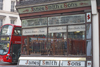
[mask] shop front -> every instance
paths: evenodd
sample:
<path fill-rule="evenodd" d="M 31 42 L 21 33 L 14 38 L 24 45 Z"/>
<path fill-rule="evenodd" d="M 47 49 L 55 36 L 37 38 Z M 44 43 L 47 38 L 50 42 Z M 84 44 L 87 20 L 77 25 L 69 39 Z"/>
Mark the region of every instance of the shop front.
<path fill-rule="evenodd" d="M 18 67 L 22 67 L 20 66 L 26 67 L 24 66 L 33 67 L 31 66 L 43 67 L 47 66 L 48 67 L 85 67 L 93 67 L 93 53 L 92 49 L 93 44 L 92 35 L 92 18 L 90 5 L 91 5 L 89 0 L 88 1 L 62 2 L 50 4 L 27 7 L 21 8 L 17 7 L 20 17 L 22 21 L 22 41 L 21 56 L 19 59 Z"/>

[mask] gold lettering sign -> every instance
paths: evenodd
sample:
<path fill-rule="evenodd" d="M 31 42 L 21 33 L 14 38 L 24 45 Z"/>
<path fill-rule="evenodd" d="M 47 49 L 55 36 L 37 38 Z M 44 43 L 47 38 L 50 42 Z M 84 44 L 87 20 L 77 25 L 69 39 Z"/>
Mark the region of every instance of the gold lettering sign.
<path fill-rule="evenodd" d="M 32 7 L 22 8 L 18 9 L 18 11 L 20 14 L 27 13 L 39 12 L 44 11 L 57 10 L 62 9 L 75 8 L 79 7 L 90 6 L 91 4 L 91 2 L 89 1 L 79 1 L 75 2 L 69 2 L 65 3 L 67 2 L 63 3 L 55 4 L 48 5 L 36 6 Z"/>

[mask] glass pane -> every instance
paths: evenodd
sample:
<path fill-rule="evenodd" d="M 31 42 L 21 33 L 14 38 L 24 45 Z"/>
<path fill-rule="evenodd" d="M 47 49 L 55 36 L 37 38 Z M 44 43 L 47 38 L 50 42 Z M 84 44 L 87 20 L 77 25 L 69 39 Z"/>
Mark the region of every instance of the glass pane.
<path fill-rule="evenodd" d="M 21 36 L 21 28 L 15 28 L 14 31 L 14 35 Z"/>
<path fill-rule="evenodd" d="M 49 33 L 49 37 L 50 51 L 50 55 L 67 55 L 67 47 L 66 34 L 65 32 L 61 33 Z"/>
<path fill-rule="evenodd" d="M 28 54 L 27 51 L 27 45 L 28 47 L 27 42 L 27 36 L 23 36 L 22 39 L 22 44 L 21 51 L 22 49 L 21 54 L 23 55 L 27 55 Z"/>
<path fill-rule="evenodd" d="M 73 15 L 61 16 L 52 17 L 48 17 L 48 25 L 56 25 L 69 24 L 78 24 L 85 23 L 85 14 L 80 14 L 78 15 Z"/>
<path fill-rule="evenodd" d="M 0 43 L 0 55 L 4 55 L 8 53 L 9 45 L 9 43 Z"/>
<path fill-rule="evenodd" d="M 75 26 L 68 26 L 68 54 L 71 55 L 86 55 L 86 43 L 85 45 L 86 41 L 84 40 L 85 38 L 85 25 L 75 25 L 77 26 L 73 25 Z"/>
<path fill-rule="evenodd" d="M 68 26 L 68 38 L 75 39 L 79 39 L 84 40 L 85 38 L 85 25 L 76 25 L 72 26 Z"/>
<path fill-rule="evenodd" d="M 67 40 L 66 31 L 66 26 L 61 26 L 59 27 L 49 27 L 49 28 L 48 32 L 49 30 L 48 38 L 48 42 L 50 46 L 50 50 L 49 51 L 50 55 L 67 55 L 67 43 L 66 38 Z"/>
<path fill-rule="evenodd" d="M 43 26 L 47 26 L 47 17 L 43 18 L 38 18 L 30 19 L 22 20 L 22 28 L 29 27 L 30 27 Z"/>
<path fill-rule="evenodd" d="M 10 25 L 6 25 L 2 27 L 1 31 L 1 35 L 11 35 L 12 31 L 12 28 L 14 28 Z"/>
<path fill-rule="evenodd" d="M 87 39 L 91 39 L 91 24 L 87 24 L 86 27 L 86 37 Z"/>
<path fill-rule="evenodd" d="M 31 55 L 36 55 L 34 54 L 43 55 L 48 55 L 49 52 L 48 51 L 49 48 L 47 44 L 46 45 L 47 39 L 47 35 L 42 34 L 40 35 L 34 35 L 31 37 L 30 38 L 30 45 L 29 49 L 31 49 L 29 51 Z"/>
<path fill-rule="evenodd" d="M 29 53 L 31 55 L 48 55 L 49 53 L 49 46 L 47 44 L 47 35 L 42 34 L 40 35 L 34 35 L 29 37 L 29 47 L 27 44 L 27 35 L 26 37 L 24 36 L 22 40 L 23 40 L 23 43 L 24 41 L 22 48 L 23 46 L 22 50 L 22 54 L 27 55 Z"/>
<path fill-rule="evenodd" d="M 86 44 L 87 42 L 87 56 L 92 56 L 92 49 L 91 40 L 87 40 Z"/>

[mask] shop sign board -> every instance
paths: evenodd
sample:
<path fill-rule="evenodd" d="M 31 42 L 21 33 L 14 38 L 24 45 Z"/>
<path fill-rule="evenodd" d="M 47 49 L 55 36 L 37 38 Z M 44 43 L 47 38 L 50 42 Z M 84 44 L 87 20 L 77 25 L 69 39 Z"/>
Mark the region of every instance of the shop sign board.
<path fill-rule="evenodd" d="M 66 32 L 67 31 L 66 26 L 61 26 L 57 27 L 49 27 L 48 31 L 49 33 L 60 32 Z M 79 31 L 85 31 L 85 25 L 76 25 L 72 26 L 68 26 L 68 32 Z"/>
<path fill-rule="evenodd" d="M 43 34 L 47 34 L 47 28 L 34 28 L 30 29 L 23 29 L 22 31 L 22 35 L 36 35 Z"/>
<path fill-rule="evenodd" d="M 55 61 L 51 60 L 53 61 L 49 60 L 51 61 L 47 60 L 43 60 L 40 62 L 40 66 L 59 66 L 59 61 L 53 60 Z"/>
<path fill-rule="evenodd" d="M 76 25 L 72 26 L 68 26 L 68 32 L 77 31 L 85 31 L 85 25 Z"/>
<path fill-rule="evenodd" d="M 85 61 L 61 61 L 60 64 L 61 67 L 65 66 L 68 67 L 85 67 Z"/>
<path fill-rule="evenodd" d="M 30 65 L 35 66 L 39 66 L 39 62 L 40 64 L 39 60 L 20 60 L 19 65 Z"/>
<path fill-rule="evenodd" d="M 66 26 L 60 26 L 58 27 L 49 27 L 49 31 L 48 29 L 49 33 L 60 32 L 66 32 Z"/>
<path fill-rule="evenodd" d="M 78 1 L 74 2 L 69 2 L 65 3 L 67 2 L 54 4 L 49 4 L 37 6 L 30 7 L 17 9 L 19 10 L 18 11 L 20 14 L 27 13 L 40 12 L 45 11 L 58 10 L 62 9 L 75 8 L 79 7 L 90 6 L 91 4 L 91 2 L 89 1 Z"/>
<path fill-rule="evenodd" d="M 66 61 L 52 60 L 20 60 L 19 63 L 19 65 L 23 65 L 36 66 L 54 66 L 58 67 L 56 66 L 61 67 L 66 67 L 64 66 L 69 67 L 85 67 L 85 61 Z"/>

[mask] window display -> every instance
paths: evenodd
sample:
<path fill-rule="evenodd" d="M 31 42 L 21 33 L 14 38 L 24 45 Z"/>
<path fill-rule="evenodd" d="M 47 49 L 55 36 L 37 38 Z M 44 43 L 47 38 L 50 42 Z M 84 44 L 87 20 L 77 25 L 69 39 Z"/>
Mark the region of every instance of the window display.
<path fill-rule="evenodd" d="M 22 35 L 25 36 L 21 39 L 25 42 L 22 45 L 22 54 L 29 55 L 46 55 L 51 56 L 49 55 L 58 56 L 62 56 L 60 55 L 65 56 L 63 55 L 68 56 L 78 56 L 82 55 L 83 56 L 87 56 L 85 55 L 91 56 L 92 52 L 91 54 L 92 46 L 91 48 L 92 44 L 90 42 L 91 40 L 91 24 L 88 23 L 87 25 L 85 22 L 85 14 L 80 14 L 76 15 L 69 15 L 65 16 L 49 17 L 40 19 L 41 18 L 37 19 L 40 20 L 47 19 L 48 18 L 47 23 L 47 27 L 45 24 L 45 27 L 29 28 L 26 29 L 26 28 L 22 30 Z M 41 21 L 41 23 L 43 22 L 45 21 Z M 88 41 L 89 39 L 90 41 Z M 64 24 L 66 25 L 63 25 Z"/>
<path fill-rule="evenodd" d="M 50 45 L 51 43 L 50 50 L 50 55 L 63 55 L 67 54 L 67 42 L 65 37 L 64 39 L 64 34 L 66 37 L 66 33 L 64 32 L 65 33 L 61 32 L 63 33 L 49 33 L 49 38 L 48 36 L 49 40 Z"/>
<path fill-rule="evenodd" d="M 85 40 L 85 25 L 76 25 L 74 26 L 68 26 L 68 48 L 69 46 L 68 51 L 69 55 L 86 55 L 86 44 L 84 38 Z"/>

